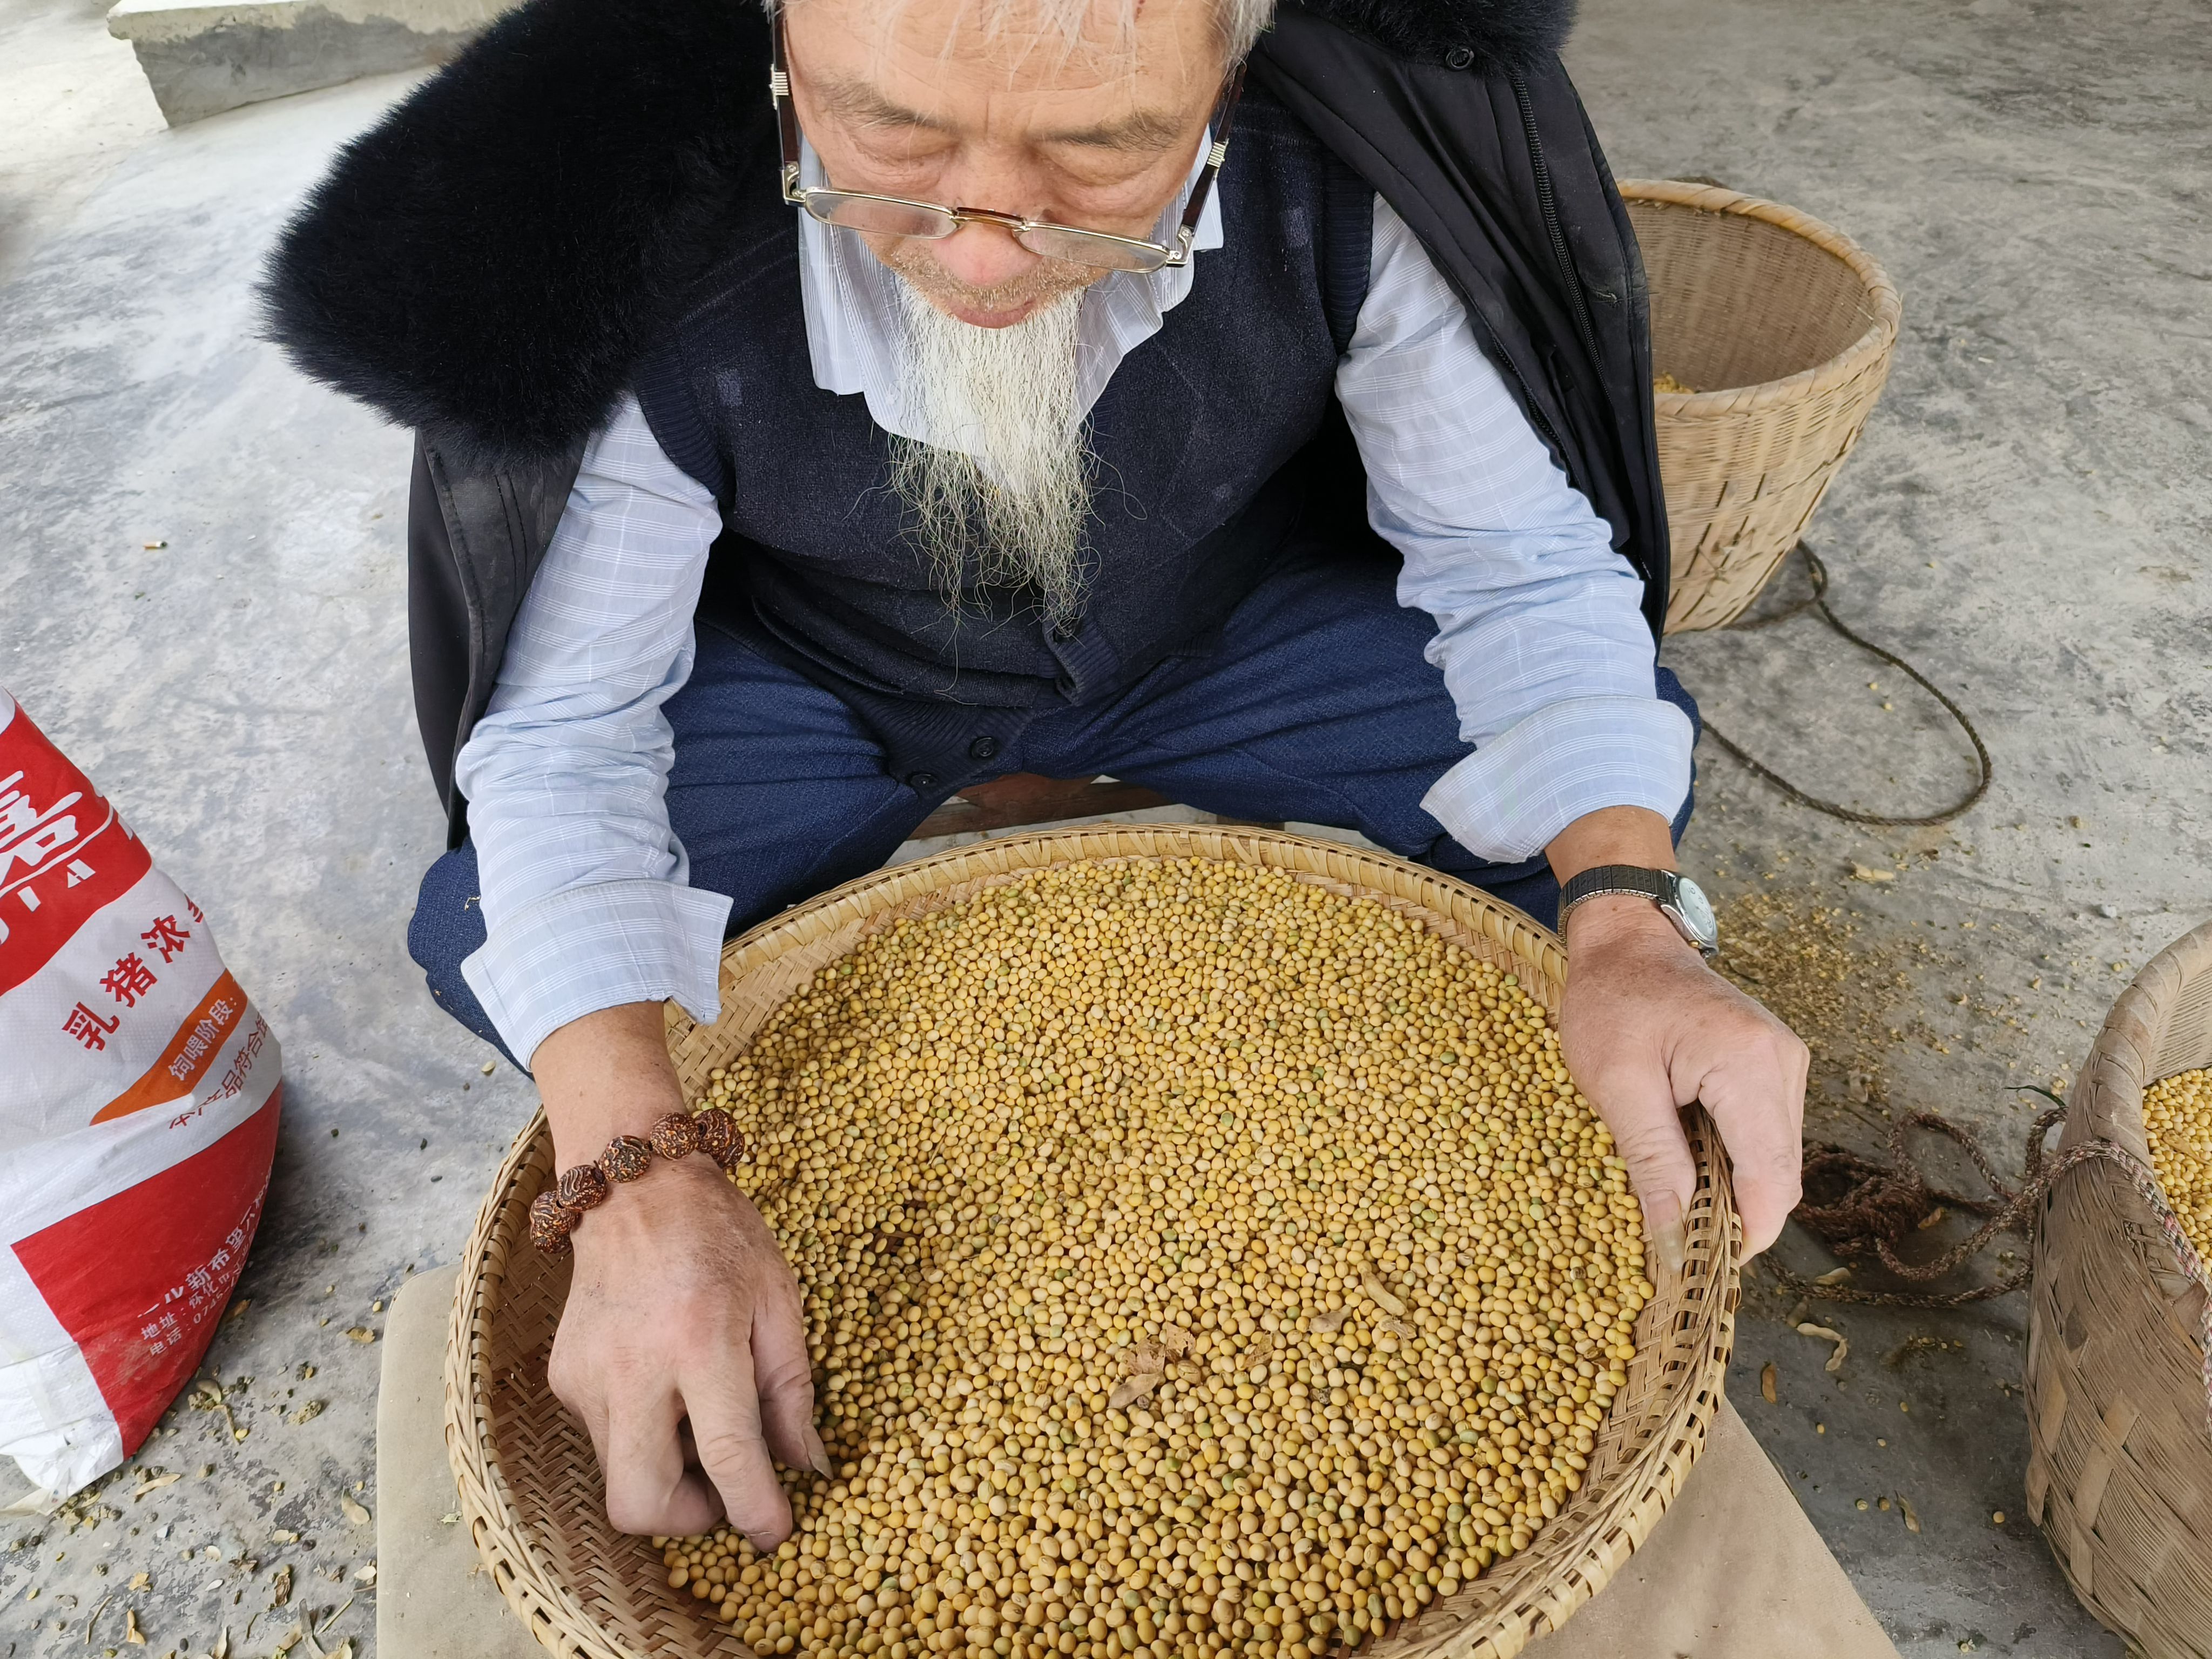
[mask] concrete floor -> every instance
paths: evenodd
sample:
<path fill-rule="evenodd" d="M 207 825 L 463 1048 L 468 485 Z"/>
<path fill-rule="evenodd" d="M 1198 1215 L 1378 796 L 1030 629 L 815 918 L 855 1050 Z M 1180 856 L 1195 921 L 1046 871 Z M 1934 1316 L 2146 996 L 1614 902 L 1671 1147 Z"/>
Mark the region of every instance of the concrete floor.
<path fill-rule="evenodd" d="M 109 0 L 61 0 L 41 4 L 27 0 L 6 0 L 0 3 L 0 284 L 10 278 L 46 237 L 65 226 L 81 203 L 137 145 L 165 128 L 163 120 L 130 46 L 106 34 L 102 21 Z"/>
<path fill-rule="evenodd" d="M 164 131 L 148 120 L 91 8 L 0 0 L 0 158 L 40 154 L 0 183 L 0 680 L 104 787 L 218 926 L 228 960 L 283 1038 L 288 1109 L 270 1202 L 234 1319 L 210 1354 L 244 1442 L 210 1412 L 180 1407 L 123 1476 L 64 1517 L 0 1520 L 0 1656 L 118 1646 L 131 1606 L 156 1653 L 271 1648 L 301 1608 L 346 1607 L 322 1641 L 369 1640 L 373 1413 L 378 1348 L 348 1340 L 410 1271 L 454 1255 L 498 1152 L 531 1111 L 530 1089 L 434 1011 L 403 949 L 416 878 L 441 841 L 405 685 L 401 548 L 407 440 L 295 378 L 253 336 L 249 281 L 290 202 L 405 82 L 362 82 Z M 1997 761 L 1989 799 L 1949 830 L 1864 832 L 1794 808 L 1708 747 L 1686 861 L 1722 898 L 1743 972 L 1817 1042 L 1814 1133 L 1874 1146 L 1892 1109 L 1939 1107 L 1990 1133 L 2008 1164 L 2035 1103 L 2007 1090 L 2067 1079 L 2128 972 L 2212 908 L 2212 671 L 2206 663 L 2209 400 L 2208 54 L 2195 0 L 1784 3 L 1779 0 L 1588 0 L 1571 61 L 1622 175 L 1707 174 L 1844 225 L 1889 265 L 1907 307 L 1896 371 L 1882 407 L 1814 528 L 1844 616 L 1929 666 L 1979 720 Z M 1942 1316 L 1823 1310 L 1853 1346 L 1838 1380 L 1760 1273 L 1748 1285 L 1732 1394 L 1904 1653 L 2105 1656 L 2121 1650 L 2078 1609 L 2021 1509 L 2021 1297 Z M 1667 653 L 1719 726 L 1826 791 L 1897 811 L 1940 800 L 1966 776 L 1961 746 L 1911 690 L 1802 621 L 1673 642 Z M 265 1613 L 271 1573 L 289 1563 L 300 1587 L 283 1615 Z M 138 1468 L 184 1477 L 134 1502 Z M 1793 1235 L 1783 1255 L 1815 1271 L 1827 1258 Z M 1757 1372 L 1772 1361 L 1779 1402 L 1759 1400 Z"/>

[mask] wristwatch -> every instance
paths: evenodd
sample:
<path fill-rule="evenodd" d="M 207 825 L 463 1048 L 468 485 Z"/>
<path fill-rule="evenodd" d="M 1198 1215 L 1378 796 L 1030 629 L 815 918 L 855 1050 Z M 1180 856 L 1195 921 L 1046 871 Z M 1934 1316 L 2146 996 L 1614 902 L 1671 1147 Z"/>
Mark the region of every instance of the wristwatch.
<path fill-rule="evenodd" d="M 1559 915 L 1563 932 L 1568 915 L 1577 903 L 1606 893 L 1632 893 L 1650 898 L 1685 940 L 1709 960 L 1718 954 L 1717 921 L 1709 900 L 1695 882 L 1675 872 L 1629 866 L 1592 866 L 1571 878 L 1561 889 Z"/>

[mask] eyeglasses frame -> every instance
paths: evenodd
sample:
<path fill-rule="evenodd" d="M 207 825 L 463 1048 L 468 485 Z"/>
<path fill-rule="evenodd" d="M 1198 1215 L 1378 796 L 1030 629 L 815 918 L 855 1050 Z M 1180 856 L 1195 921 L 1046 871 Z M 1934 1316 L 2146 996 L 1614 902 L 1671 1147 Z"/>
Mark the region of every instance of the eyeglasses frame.
<path fill-rule="evenodd" d="M 801 131 L 791 92 L 782 9 L 779 7 L 774 15 L 769 88 L 779 125 L 781 190 L 784 201 L 812 214 L 808 198 L 826 194 L 912 209 L 950 217 L 956 224 L 981 223 L 999 226 L 1018 240 L 1030 230 L 1055 230 L 1140 250 L 1157 257 L 1157 263 L 1143 268 L 1138 274 L 1182 267 L 1188 262 L 1199 222 L 1228 150 L 1230 127 L 1243 86 L 1244 65 L 1236 64 L 1224 82 L 1209 125 L 1212 137 L 1205 164 L 1191 190 L 1173 246 L 1046 221 L 1029 220 L 992 210 L 947 205 L 866 192 L 800 185 Z"/>

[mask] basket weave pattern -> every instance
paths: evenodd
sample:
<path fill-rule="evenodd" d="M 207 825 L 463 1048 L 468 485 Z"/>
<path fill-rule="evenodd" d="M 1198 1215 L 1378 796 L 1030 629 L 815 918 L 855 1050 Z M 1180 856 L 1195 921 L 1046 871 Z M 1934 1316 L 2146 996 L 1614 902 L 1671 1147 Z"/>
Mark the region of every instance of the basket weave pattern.
<path fill-rule="evenodd" d="M 1672 579 L 1665 626 L 1668 632 L 1724 627 L 1749 605 L 1797 541 L 1872 411 L 1889 372 L 1902 309 L 1896 289 L 1881 267 L 1851 240 L 1808 214 L 1724 189 L 1674 181 L 1623 181 L 1620 186 L 1641 248 L 1650 289 L 1654 368 L 1700 390 L 1655 394 L 1658 453 L 1670 528 Z"/>
<path fill-rule="evenodd" d="M 751 1656 L 750 1650 L 688 1594 L 669 1589 L 658 1552 L 610 1528 L 590 1439 L 547 1389 L 545 1364 L 568 1286 L 570 1261 L 545 1259 L 528 1245 L 526 1206 L 553 1176 L 551 1144 L 541 1115 L 517 1140 L 484 1203 L 463 1261 L 445 1375 L 447 1440 L 467 1524 L 499 1589 L 545 1646 L 563 1656 L 629 1659 L 666 1654 Z M 1379 1659 L 1508 1659 L 1593 1595 L 1644 1540 L 1680 1489 L 1718 1408 L 1733 1332 L 1739 1233 L 1717 1140 L 1700 1113 L 1691 1125 L 1698 1186 L 1689 1212 L 1689 1260 L 1680 1276 L 1650 1270 L 1657 1294 L 1638 1318 L 1638 1353 L 1601 1431 L 1582 1488 L 1527 1550 L 1367 1649 Z M 1282 834 L 1219 829 L 1109 825 L 984 842 L 859 879 L 763 925 L 725 948 L 721 970 L 722 1018 L 705 1028 L 671 1010 L 669 1044 L 688 1098 L 700 1093 L 709 1070 L 742 1050 L 774 1008 L 870 931 L 939 908 L 1045 866 L 1074 860 L 1195 857 L 1268 866 L 1340 893 L 1374 898 L 1519 977 L 1526 990 L 1557 1018 L 1566 961 L 1555 937 L 1474 889 L 1390 857 Z"/>
<path fill-rule="evenodd" d="M 2149 1659 L 2212 1656 L 2212 1428 L 2208 1428 L 2198 1335 L 2205 1291 L 2181 1273 L 2152 1212 L 2122 1172 L 2098 1163 L 2075 1170 L 2048 1195 L 2035 1238 L 2025 1395 L 2031 1437 L 2027 1498 L 2083 1604 Z M 2203 925 L 2154 958 L 2114 1006 L 2092 1048 L 2070 1098 L 2061 1147 L 2102 1138 L 2149 1162 L 2141 1103 L 2148 1085 L 2173 1073 L 2212 1064 L 2212 923 Z"/>

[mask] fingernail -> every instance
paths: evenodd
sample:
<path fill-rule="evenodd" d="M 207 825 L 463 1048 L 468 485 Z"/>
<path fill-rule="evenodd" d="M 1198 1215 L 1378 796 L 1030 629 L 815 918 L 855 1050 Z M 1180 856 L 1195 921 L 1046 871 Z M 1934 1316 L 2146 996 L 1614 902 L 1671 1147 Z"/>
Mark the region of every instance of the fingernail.
<path fill-rule="evenodd" d="M 1687 1249 L 1686 1224 L 1680 1200 L 1671 1193 L 1656 1194 L 1644 1204 L 1644 1213 L 1649 1240 L 1663 1270 L 1678 1275 L 1685 1268 Z"/>
<path fill-rule="evenodd" d="M 805 1428 L 805 1441 L 809 1463 L 817 1474 L 826 1477 L 831 1474 L 831 1467 L 823 1442 L 812 1425 L 809 1424 Z"/>

